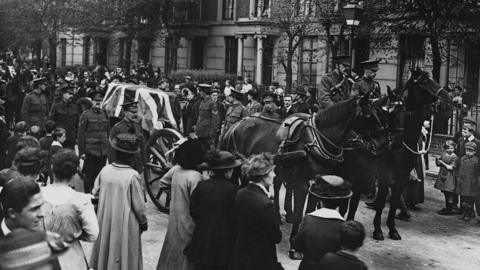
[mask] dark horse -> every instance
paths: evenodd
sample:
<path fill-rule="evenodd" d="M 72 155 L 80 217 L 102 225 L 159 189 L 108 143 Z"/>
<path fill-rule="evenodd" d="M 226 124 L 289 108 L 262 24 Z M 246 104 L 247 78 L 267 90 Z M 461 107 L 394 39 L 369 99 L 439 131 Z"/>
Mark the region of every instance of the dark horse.
<path fill-rule="evenodd" d="M 309 184 L 316 174 L 324 175 L 333 172 L 332 168 L 344 159 L 341 146 L 349 130 L 352 120 L 356 118 L 358 112 L 363 112 L 365 108 L 370 108 L 367 96 L 353 98 L 335 104 L 312 117 L 305 114 L 295 114 L 285 119 L 283 123 L 279 120 L 267 119 L 260 117 L 252 117 L 244 119 L 232 127 L 222 138 L 220 144 L 220 149 L 238 153 L 245 156 L 263 152 L 277 153 L 281 158 L 283 153 L 296 153 L 304 151 L 307 155 L 290 159 L 277 159 L 277 176 L 288 185 L 292 187 L 294 196 L 294 221 L 290 238 L 291 242 L 298 231 L 302 217 Z M 278 196 L 281 182 L 277 180 L 274 188 L 275 194 L 275 202 L 278 210 Z"/>
<path fill-rule="evenodd" d="M 396 100 L 394 94 L 389 91 L 388 103 L 394 99 L 396 104 L 403 101 L 402 105 L 396 107 L 390 111 L 388 105 L 386 110 L 379 110 L 377 115 L 381 126 L 379 130 L 383 135 L 383 149 L 378 153 L 373 154 L 363 149 L 345 152 L 345 162 L 339 165 L 338 173 L 353 183 L 354 194 L 350 201 L 349 213 L 347 219 L 353 220 L 357 209 L 361 193 L 365 191 L 365 187 L 369 187 L 372 175 L 376 175 L 379 182 L 379 188 L 376 203 L 373 238 L 377 240 L 383 240 L 384 238 L 381 228 L 381 215 L 385 206 L 388 189 L 391 188 L 390 206 L 387 219 L 387 225 L 389 229 L 389 238 L 400 241 L 401 237 L 395 226 L 395 216 L 396 210 L 400 205 L 401 195 L 410 177 L 410 173 L 414 167 L 418 157 L 417 143 L 420 137 L 421 127 L 428 115 L 435 101 L 446 99 L 441 95 L 445 94 L 437 83 L 430 79 L 429 74 L 419 69 L 411 70 L 411 76 L 404 89 L 400 94 L 402 98 Z"/>

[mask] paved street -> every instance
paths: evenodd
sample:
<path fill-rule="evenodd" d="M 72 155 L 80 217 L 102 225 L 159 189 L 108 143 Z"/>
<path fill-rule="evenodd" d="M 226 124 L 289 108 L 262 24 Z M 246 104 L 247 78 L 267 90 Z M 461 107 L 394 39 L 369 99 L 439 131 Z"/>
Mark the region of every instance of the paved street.
<path fill-rule="evenodd" d="M 382 242 L 373 240 L 371 236 L 373 229 L 372 221 L 374 212 L 364 206 L 362 201 L 356 218 L 366 226 L 367 236 L 364 246 L 359 253 L 359 257 L 366 262 L 370 269 L 377 269 L 418 270 L 422 269 L 469 270 L 479 269 L 480 261 L 480 226 L 475 219 L 468 222 L 460 221 L 454 216 L 439 216 L 435 212 L 443 206 L 443 195 L 437 190 L 433 189 L 433 179 L 429 178 L 425 183 L 426 201 L 421 205 L 419 211 L 412 211 L 412 221 L 406 222 L 397 220 L 398 228 L 404 240 L 396 241 L 388 239 Z M 144 269 L 149 270 L 155 269 L 161 249 L 167 226 L 168 216 L 157 211 L 153 204 L 149 201 L 148 206 L 149 230 L 142 235 L 143 245 L 143 251 Z M 278 256 L 285 269 L 297 269 L 300 261 L 293 261 L 288 258 L 288 237 L 291 228 L 291 224 L 282 224 L 283 240 L 278 247 Z M 91 244 L 85 244 L 89 256 Z M 386 236 L 388 231 L 385 225 L 382 225 Z"/>

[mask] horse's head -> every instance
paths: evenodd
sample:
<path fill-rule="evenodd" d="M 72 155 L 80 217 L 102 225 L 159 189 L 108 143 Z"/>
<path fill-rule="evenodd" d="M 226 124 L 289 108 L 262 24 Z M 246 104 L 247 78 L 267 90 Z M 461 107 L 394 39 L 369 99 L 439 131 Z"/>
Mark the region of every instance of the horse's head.
<path fill-rule="evenodd" d="M 405 86 L 405 90 L 404 95 L 406 95 L 406 109 L 409 111 L 413 111 L 423 109 L 427 105 L 431 104 L 439 99 L 439 94 L 438 90 L 441 88 L 439 84 L 432 79 L 430 77 L 428 72 L 424 71 L 418 67 L 414 69 L 410 69 L 411 75 Z"/>

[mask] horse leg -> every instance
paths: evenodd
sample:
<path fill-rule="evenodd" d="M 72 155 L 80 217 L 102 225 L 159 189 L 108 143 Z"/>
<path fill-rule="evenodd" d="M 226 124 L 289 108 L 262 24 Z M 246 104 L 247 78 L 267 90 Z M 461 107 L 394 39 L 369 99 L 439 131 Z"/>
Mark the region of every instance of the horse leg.
<path fill-rule="evenodd" d="M 292 259 L 302 259 L 302 254 L 293 249 L 293 241 L 299 229 L 303 216 L 305 202 L 307 194 L 307 183 L 298 181 L 299 182 L 292 183 L 293 194 L 294 198 L 293 224 L 290 236 L 290 244 L 289 257 Z"/>
<path fill-rule="evenodd" d="M 384 185 L 380 185 L 378 189 L 376 202 L 375 209 L 376 211 L 373 224 L 374 224 L 374 228 L 373 237 L 376 240 L 380 240 L 380 241 L 384 240 L 383 231 L 382 233 L 381 224 L 381 218 L 382 212 L 385 206 L 387 194 L 388 194 L 388 187 Z"/>
<path fill-rule="evenodd" d="M 359 191 L 355 191 L 354 189 L 353 194 L 350 200 L 349 205 L 347 220 L 354 220 L 356 212 L 357 211 L 361 195 L 361 192 Z M 343 215 L 345 214 L 340 213 Z M 347 210 L 346 208 L 345 211 Z"/>
<path fill-rule="evenodd" d="M 389 238 L 393 240 L 401 240 L 401 237 L 398 232 L 395 226 L 395 217 L 396 211 L 400 204 L 401 196 L 403 191 L 404 185 L 402 185 L 401 177 L 394 182 L 394 183 L 391 189 L 390 206 L 387 219 L 387 225 L 389 229 Z"/>

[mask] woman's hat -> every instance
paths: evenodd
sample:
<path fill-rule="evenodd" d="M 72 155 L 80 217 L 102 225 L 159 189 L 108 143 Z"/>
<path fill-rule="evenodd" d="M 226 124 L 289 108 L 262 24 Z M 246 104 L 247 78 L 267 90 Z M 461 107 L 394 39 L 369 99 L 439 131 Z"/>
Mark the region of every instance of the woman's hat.
<path fill-rule="evenodd" d="M 66 251 L 66 248 L 60 252 L 55 253 L 50 246 L 44 233 L 29 230 L 21 228 L 14 230 L 9 234 L 0 240 L 0 269 L 5 270 L 18 270 L 37 269 L 37 267 L 43 266 L 55 260 L 62 252 Z"/>
<path fill-rule="evenodd" d="M 309 193 L 321 199 L 341 199 L 348 198 L 352 196 L 351 185 L 349 182 L 338 176 L 332 175 L 327 175 L 321 176 L 317 175 L 314 183 L 309 189 Z"/>
<path fill-rule="evenodd" d="M 470 150 L 475 151 L 477 150 L 477 146 L 476 143 L 469 141 L 470 142 L 466 142 L 465 145 L 465 149 L 466 149 Z"/>
<path fill-rule="evenodd" d="M 240 160 L 235 159 L 234 155 L 229 152 L 225 151 L 214 150 L 207 153 L 205 157 L 205 160 L 208 165 L 209 168 L 213 170 L 228 169 L 237 167 L 241 165 L 242 164 Z"/>
<path fill-rule="evenodd" d="M 264 153 L 256 155 L 255 155 L 248 159 L 248 161 L 243 164 L 242 168 L 242 172 L 245 177 L 249 178 L 257 176 L 262 176 L 267 174 L 275 168 L 275 166 L 272 155 L 268 153 Z"/>
<path fill-rule="evenodd" d="M 120 133 L 115 137 L 110 139 L 110 144 L 114 149 L 119 151 L 121 152 L 133 154 L 138 153 L 140 152 L 139 143 L 138 137 L 136 135 L 127 133 Z"/>
<path fill-rule="evenodd" d="M 240 91 L 233 89 L 231 91 L 231 96 L 238 100 L 242 100 L 243 96 L 243 95 Z"/>

